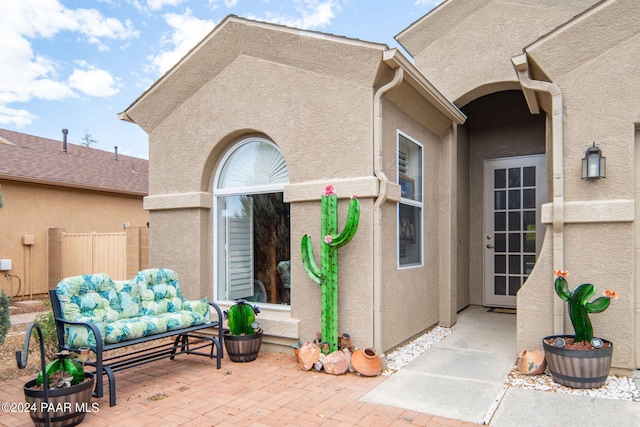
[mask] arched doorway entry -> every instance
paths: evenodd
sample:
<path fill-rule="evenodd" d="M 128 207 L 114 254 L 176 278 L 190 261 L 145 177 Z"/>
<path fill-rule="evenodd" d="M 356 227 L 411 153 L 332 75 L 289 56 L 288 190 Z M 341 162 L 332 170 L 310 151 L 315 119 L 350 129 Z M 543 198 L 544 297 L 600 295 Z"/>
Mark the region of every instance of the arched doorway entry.
<path fill-rule="evenodd" d="M 485 95 L 470 102 L 462 108 L 468 119 L 460 131 L 458 137 L 460 185 L 463 203 L 459 226 L 460 234 L 468 236 L 468 241 L 459 248 L 459 270 L 462 274 L 458 284 L 458 310 L 470 305 L 515 307 L 515 295 L 526 279 L 536 260 L 544 231 L 540 223 L 540 207 L 546 198 L 545 133 L 545 114 L 531 115 L 521 91 L 511 90 Z"/>

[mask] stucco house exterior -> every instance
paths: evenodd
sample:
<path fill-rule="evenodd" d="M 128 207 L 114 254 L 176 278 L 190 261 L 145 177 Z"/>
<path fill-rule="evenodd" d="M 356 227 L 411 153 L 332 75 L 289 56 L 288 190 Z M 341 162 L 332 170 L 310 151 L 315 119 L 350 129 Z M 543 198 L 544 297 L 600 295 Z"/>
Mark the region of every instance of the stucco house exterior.
<path fill-rule="evenodd" d="M 148 161 L 103 150 L 66 143 L 66 135 L 61 134 L 61 140 L 54 140 L 0 128 L 0 193 L 2 200 L 0 211 L 0 259 L 12 260 L 10 270 L 0 272 L 0 286 L 7 294 L 18 295 L 20 300 L 47 293 L 62 279 L 61 256 L 59 238 L 62 231 L 69 233 L 101 233 L 124 232 L 123 224 L 129 225 L 126 238 L 134 238 L 135 227 L 146 230 L 150 214 L 143 209 L 143 198 L 148 193 Z"/>
<path fill-rule="evenodd" d="M 151 263 L 175 268 L 192 295 L 208 295 L 224 305 L 239 296 L 261 301 L 261 322 L 269 344 L 282 346 L 314 338 L 320 324 L 320 290 L 303 271 L 299 251 L 300 237 L 309 232 L 319 245 L 320 197 L 326 184 L 334 184 L 344 210 L 350 194 L 357 193 L 362 203 L 360 227 L 354 239 L 340 251 L 340 330 L 349 333 L 357 346 L 372 345 L 383 353 L 435 325 L 453 326 L 458 311 L 469 305 L 517 308 L 517 340 L 514 350 L 541 348 L 541 337 L 571 330 L 563 302 L 553 294 L 554 269 L 570 270 L 570 285 L 586 282 L 617 291 L 621 297 L 605 312 L 592 316 L 596 333 L 614 342 L 613 370 L 628 374 L 637 367 L 640 350 L 636 268 L 640 260 L 635 227 L 639 136 L 640 3 L 630 0 L 446 1 L 395 37 L 412 58 L 384 45 L 278 26 L 229 16 L 119 116 L 140 125 L 150 136 L 150 191 L 144 206 L 151 212 Z M 594 142 L 606 158 L 606 179 L 582 179 L 582 158 Z M 279 277 L 278 264 L 290 260 L 290 280 Z"/>

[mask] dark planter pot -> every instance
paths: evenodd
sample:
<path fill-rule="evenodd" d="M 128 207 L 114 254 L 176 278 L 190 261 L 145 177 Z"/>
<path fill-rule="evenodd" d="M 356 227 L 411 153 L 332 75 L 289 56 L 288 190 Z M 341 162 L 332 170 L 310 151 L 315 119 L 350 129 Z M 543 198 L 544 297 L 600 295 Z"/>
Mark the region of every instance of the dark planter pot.
<path fill-rule="evenodd" d="M 82 422 L 85 416 L 87 410 L 91 410 L 91 399 L 94 386 L 94 376 L 90 373 L 85 373 L 85 381 L 79 384 L 69 387 L 48 390 L 48 404 L 44 406 L 44 391 L 31 389 L 37 384 L 35 379 L 26 383 L 24 387 L 25 398 L 30 407 L 37 409 L 28 411 L 34 424 L 39 427 L 46 427 L 46 412 L 49 413 L 51 427 L 58 427 L 75 426 Z"/>
<path fill-rule="evenodd" d="M 573 335 L 558 335 L 545 337 L 542 341 L 547 364 L 555 382 L 573 388 L 598 388 L 603 386 L 606 382 L 610 370 L 613 345 L 609 340 L 601 340 L 609 346 L 598 349 L 586 350 L 578 350 L 563 348 L 557 348 L 546 343 L 546 340 L 559 337 L 564 338 L 573 338 Z"/>
<path fill-rule="evenodd" d="M 230 331 L 226 330 L 223 333 L 224 337 L 223 339 L 227 354 L 232 362 L 247 362 L 255 360 L 257 358 L 261 345 L 263 333 L 261 332 L 250 335 L 235 336 L 230 334 Z"/>

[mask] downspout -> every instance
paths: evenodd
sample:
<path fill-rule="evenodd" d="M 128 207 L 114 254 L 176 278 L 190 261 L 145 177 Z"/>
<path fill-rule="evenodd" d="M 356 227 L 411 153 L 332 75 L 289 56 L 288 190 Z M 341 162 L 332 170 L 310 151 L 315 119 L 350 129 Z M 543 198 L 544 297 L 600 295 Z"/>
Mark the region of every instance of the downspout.
<path fill-rule="evenodd" d="M 404 76 L 404 69 L 398 66 L 395 70 L 394 78 L 388 83 L 378 89 L 374 95 L 373 110 L 373 147 L 374 173 L 379 181 L 379 192 L 374 204 L 373 217 L 373 336 L 373 346 L 382 357 L 383 355 L 382 340 L 382 264 L 381 259 L 382 237 L 381 209 L 387 198 L 387 185 L 389 181 L 387 177 L 382 170 L 382 98 L 385 93 L 397 87 L 402 83 Z"/>
<path fill-rule="evenodd" d="M 552 219 L 553 235 L 553 248 L 552 261 L 554 270 L 564 270 L 564 199 L 563 182 L 564 178 L 563 171 L 563 106 L 562 93 L 559 85 L 549 82 L 530 79 L 526 53 L 511 59 L 515 68 L 521 85 L 524 89 L 536 92 L 546 92 L 551 96 L 552 106 L 552 157 L 553 179 L 552 183 L 553 203 Z M 564 334 L 564 308 L 563 301 L 558 298 L 553 298 L 553 324 L 554 334 Z M 531 110 L 537 111 L 537 104 L 532 109 L 531 99 L 525 94 Z"/>

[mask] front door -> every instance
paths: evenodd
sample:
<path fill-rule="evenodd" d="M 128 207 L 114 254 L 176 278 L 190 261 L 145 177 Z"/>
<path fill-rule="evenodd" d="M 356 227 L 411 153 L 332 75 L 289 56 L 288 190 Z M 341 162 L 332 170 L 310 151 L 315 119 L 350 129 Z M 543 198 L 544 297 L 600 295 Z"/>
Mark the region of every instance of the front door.
<path fill-rule="evenodd" d="M 546 189 L 545 155 L 536 155 L 490 160 L 484 162 L 484 237 L 483 241 L 484 261 L 484 306 L 516 307 L 516 294 L 531 272 L 539 253 L 544 233 L 540 221 L 540 206 L 545 201 Z"/>

